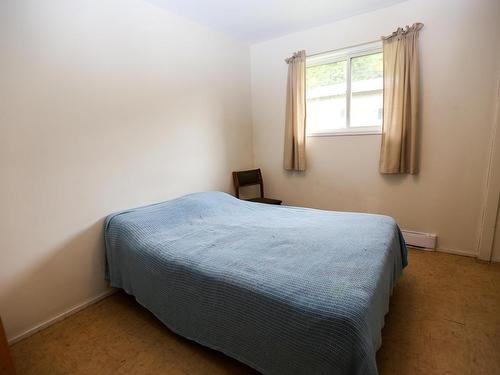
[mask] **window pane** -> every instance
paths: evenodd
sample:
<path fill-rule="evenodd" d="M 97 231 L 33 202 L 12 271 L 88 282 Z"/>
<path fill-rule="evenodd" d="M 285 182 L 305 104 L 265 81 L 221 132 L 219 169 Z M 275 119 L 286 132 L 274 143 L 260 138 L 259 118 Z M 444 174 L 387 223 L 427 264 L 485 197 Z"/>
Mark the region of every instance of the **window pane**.
<path fill-rule="evenodd" d="M 377 53 L 368 55 L 352 58 L 351 63 L 351 118 L 350 127 L 375 126 L 382 126 L 383 102 L 383 62 L 382 53 Z"/>
<path fill-rule="evenodd" d="M 341 129 L 346 127 L 346 76 L 347 60 L 337 62 L 309 67 L 306 70 L 306 78 L 307 90 L 306 94 L 307 102 L 307 129 L 309 133 L 325 131 L 335 129 Z"/>

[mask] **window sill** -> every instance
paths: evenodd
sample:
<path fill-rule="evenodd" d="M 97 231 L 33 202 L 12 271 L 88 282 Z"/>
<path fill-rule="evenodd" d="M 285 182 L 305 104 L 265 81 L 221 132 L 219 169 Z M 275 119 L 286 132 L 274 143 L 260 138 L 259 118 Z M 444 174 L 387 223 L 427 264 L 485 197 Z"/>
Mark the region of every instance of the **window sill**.
<path fill-rule="evenodd" d="M 348 131 L 336 131 L 324 132 L 310 133 L 305 136 L 309 137 L 320 137 L 341 136 L 347 136 L 368 135 L 381 135 L 382 133 L 381 129 L 376 129 L 378 130 L 370 130 Z"/>

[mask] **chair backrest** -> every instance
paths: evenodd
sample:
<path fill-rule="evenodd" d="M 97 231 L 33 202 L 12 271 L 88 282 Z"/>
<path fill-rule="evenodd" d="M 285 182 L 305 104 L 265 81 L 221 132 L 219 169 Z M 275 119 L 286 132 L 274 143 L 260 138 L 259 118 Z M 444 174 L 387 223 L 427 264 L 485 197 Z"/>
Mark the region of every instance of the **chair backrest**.
<path fill-rule="evenodd" d="M 233 172 L 233 178 L 235 189 L 236 196 L 238 199 L 240 195 L 239 188 L 245 186 L 260 185 L 260 195 L 262 199 L 264 196 L 264 190 L 262 176 L 260 169 L 255 169 L 253 170 L 237 171 Z"/>

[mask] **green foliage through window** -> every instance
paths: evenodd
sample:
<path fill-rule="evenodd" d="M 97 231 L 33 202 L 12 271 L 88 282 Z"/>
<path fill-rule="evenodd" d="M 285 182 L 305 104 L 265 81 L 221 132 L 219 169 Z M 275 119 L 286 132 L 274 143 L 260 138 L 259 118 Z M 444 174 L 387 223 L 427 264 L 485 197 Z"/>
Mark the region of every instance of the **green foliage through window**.
<path fill-rule="evenodd" d="M 383 77 L 383 64 L 382 53 L 378 53 L 374 54 L 366 55 L 358 57 L 351 58 L 351 72 L 352 80 L 355 81 L 365 80 Z"/>
<path fill-rule="evenodd" d="M 306 73 L 306 80 L 307 88 L 310 89 L 315 87 L 326 86 L 343 83 L 346 79 L 346 73 L 347 61 L 340 61 L 338 62 L 313 66 L 307 68 Z"/>
<path fill-rule="evenodd" d="M 346 80 L 347 60 L 309 67 L 306 69 L 306 81 L 308 89 L 344 83 Z M 356 81 L 380 78 L 383 76 L 383 62 L 382 53 L 377 53 L 351 58 L 351 80 Z"/>

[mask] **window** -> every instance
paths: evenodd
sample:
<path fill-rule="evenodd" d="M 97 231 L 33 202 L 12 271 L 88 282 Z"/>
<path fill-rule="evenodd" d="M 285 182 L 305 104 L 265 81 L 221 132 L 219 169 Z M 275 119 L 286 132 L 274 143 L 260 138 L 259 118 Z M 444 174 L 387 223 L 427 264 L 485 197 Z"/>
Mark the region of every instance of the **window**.
<path fill-rule="evenodd" d="M 381 131 L 383 108 L 383 70 L 382 47 L 381 42 L 377 42 L 359 46 L 311 56 L 307 58 L 306 65 L 307 135 L 378 133 Z"/>

